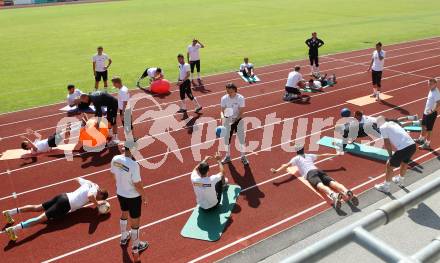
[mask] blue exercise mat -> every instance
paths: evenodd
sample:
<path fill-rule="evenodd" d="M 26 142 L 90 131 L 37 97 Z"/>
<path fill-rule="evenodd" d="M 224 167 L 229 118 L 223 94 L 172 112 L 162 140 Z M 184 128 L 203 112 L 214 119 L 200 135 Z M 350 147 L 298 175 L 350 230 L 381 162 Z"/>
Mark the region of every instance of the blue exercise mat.
<path fill-rule="evenodd" d="M 353 143 L 351 144 L 347 144 L 345 151 L 356 155 L 359 155 L 379 160 L 383 161 L 387 160 L 389 156 L 387 151 L 384 149 L 371 146 L 357 143 Z M 341 149 L 342 147 L 342 140 L 333 138 L 331 137 L 325 136 L 319 140 L 318 144 L 324 146 L 336 149 L 336 147 L 333 142 L 335 142 L 340 145 Z"/>

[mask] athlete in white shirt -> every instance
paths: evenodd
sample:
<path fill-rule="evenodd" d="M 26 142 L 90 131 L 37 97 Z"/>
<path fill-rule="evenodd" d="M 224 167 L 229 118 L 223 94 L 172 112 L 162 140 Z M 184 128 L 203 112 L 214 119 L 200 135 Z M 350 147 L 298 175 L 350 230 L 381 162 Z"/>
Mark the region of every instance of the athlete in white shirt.
<path fill-rule="evenodd" d="M 191 88 L 191 83 L 189 79 L 190 75 L 190 65 L 186 63 L 183 54 L 178 54 L 177 58 L 179 65 L 178 64 L 179 70 L 179 76 L 178 80 L 176 84 L 179 88 L 181 103 L 178 113 L 184 113 L 184 115 L 187 111 L 186 109 L 185 96 L 189 98 L 194 103 L 195 109 L 195 113 L 199 113 L 202 109 L 202 108 L 198 102 L 197 98 L 193 96 Z"/>
<path fill-rule="evenodd" d="M 249 162 L 245 155 L 245 141 L 244 126 L 242 116 L 245 106 L 245 99 L 242 95 L 237 93 L 237 88 L 234 83 L 230 83 L 226 85 L 226 92 L 227 94 L 222 97 L 220 102 L 221 108 L 221 117 L 223 126 L 226 128 L 226 136 L 224 137 L 226 156 L 222 162 L 227 163 L 231 162 L 230 153 L 230 144 L 232 136 L 236 132 L 240 143 L 241 160 L 244 165 L 248 165 Z"/>
<path fill-rule="evenodd" d="M 149 91 L 151 87 L 145 88 L 147 87 L 142 87 L 140 81 L 145 78 L 148 77 L 149 81 L 149 85 L 151 85 L 152 82 L 156 80 L 163 79 L 164 77 L 164 73 L 162 69 L 158 67 L 151 67 L 146 69 L 138 80 L 136 86 L 141 89 L 145 91 Z"/>
<path fill-rule="evenodd" d="M 68 92 L 67 97 L 67 105 L 71 107 L 76 107 L 73 109 L 68 111 L 67 114 L 69 115 L 73 115 L 81 113 L 88 113 L 93 114 L 96 112 L 88 105 L 83 103 L 79 103 L 79 99 L 81 95 L 84 93 L 80 90 L 75 88 L 74 84 L 69 84 L 67 87 Z"/>
<path fill-rule="evenodd" d="M 200 48 L 204 48 L 205 47 L 199 40 L 195 39 L 193 39 L 192 44 L 188 46 L 187 51 L 187 59 L 189 62 L 191 70 L 191 81 L 193 86 L 201 86 L 203 85 L 200 74 L 200 67 L 201 69 L 200 62 L 200 56 L 199 52 Z M 195 83 L 194 76 L 194 69 L 195 67 L 197 71 L 197 75 L 198 85 Z"/>
<path fill-rule="evenodd" d="M 118 93 L 118 109 L 120 114 L 120 118 L 123 126 L 124 126 L 124 128 L 128 129 L 128 127 L 132 127 L 130 128 L 133 129 L 131 118 L 131 116 L 126 116 L 130 118 L 130 120 L 127 119 L 127 125 L 126 125 L 124 117 L 124 116 L 130 112 L 126 112 L 126 110 L 130 97 L 129 91 L 127 87 L 123 85 L 122 80 L 119 76 L 114 76 L 111 81 L 114 87 L 119 90 Z M 125 131 L 128 132 L 127 130 Z"/>
<path fill-rule="evenodd" d="M 103 53 L 103 48 L 104 47 L 100 46 L 97 49 L 97 53 L 93 56 L 92 61 L 93 71 L 95 79 L 95 89 L 99 89 L 99 83 L 102 79 L 104 83 L 104 88 L 107 88 L 108 73 L 108 69 L 112 63 L 111 59 L 107 54 Z M 108 60 L 108 64 L 106 66 L 106 64 Z"/>
<path fill-rule="evenodd" d="M 59 219 L 65 216 L 69 213 L 77 210 L 89 203 L 91 203 L 97 207 L 107 199 L 108 195 L 107 190 L 101 188 L 96 184 L 88 180 L 78 178 L 76 179 L 80 186 L 73 192 L 60 194 L 50 200 L 38 205 L 27 205 L 25 206 L 3 211 L 2 213 L 9 225 L 14 223 L 13 215 L 31 212 L 44 212 L 38 216 L 21 222 L 14 226 L 8 227 L 5 231 L 8 235 L 10 239 L 14 241 L 18 238 L 17 234 L 20 230 L 44 223 L 44 222 Z"/>
<path fill-rule="evenodd" d="M 220 204 L 223 190 L 225 190 L 226 182 L 223 164 L 221 162 L 221 157 L 219 153 L 216 153 L 215 158 L 218 164 L 219 168 L 219 173 L 209 176 L 208 177 L 209 166 L 208 161 L 214 158 L 210 156 L 208 156 L 193 169 L 191 176 L 191 180 L 196 198 L 197 204 L 203 209 L 208 211 L 213 210 Z"/>
<path fill-rule="evenodd" d="M 64 141 L 65 138 L 69 138 L 71 129 L 70 123 L 68 123 L 65 129 L 55 133 L 51 135 L 46 139 L 42 139 L 41 135 L 31 129 L 27 129 L 27 137 L 23 135 L 21 138 L 24 139 L 21 144 L 21 148 L 24 150 L 30 150 L 31 152 L 28 156 L 28 154 L 23 155 L 22 158 L 32 157 L 42 153 L 50 152 L 53 148 L 57 147 L 60 143 Z M 33 139 L 30 139 L 29 136 L 33 136 Z"/>
<path fill-rule="evenodd" d="M 429 92 L 425 106 L 423 114 L 422 125 L 422 131 L 419 138 L 415 142 L 422 144 L 419 148 L 424 149 L 430 149 L 430 144 L 432 132 L 435 122 L 437 118 L 439 107 L 440 109 L 440 93 L 437 86 L 437 79 L 430 79 L 428 84 Z"/>
<path fill-rule="evenodd" d="M 295 66 L 293 71 L 288 74 L 288 77 L 286 82 L 285 89 L 286 93 L 284 97 L 284 100 L 289 101 L 291 100 L 300 98 L 301 96 L 300 88 L 304 88 L 305 86 L 304 81 L 303 83 L 303 78 L 300 72 L 300 66 Z"/>
<path fill-rule="evenodd" d="M 124 145 L 125 152 L 124 155 L 118 155 L 114 156 L 111 162 L 111 167 L 110 171 L 114 174 L 116 185 L 116 190 L 118 199 L 122 213 L 120 219 L 121 238 L 119 243 L 122 245 L 126 245 L 131 237 L 132 241 L 132 252 L 136 262 L 139 257 L 139 252 L 148 248 L 148 242 L 139 240 L 140 235 L 139 230 L 142 207 L 142 203 L 146 206 L 146 198 L 140 173 L 140 166 L 134 159 L 131 152 L 136 146 L 136 142 L 132 140 L 127 140 Z M 128 216 L 130 216 L 131 228 L 130 232 L 127 229 L 127 224 Z"/>
<path fill-rule="evenodd" d="M 311 184 L 315 188 L 320 192 L 324 193 L 332 199 L 334 207 L 338 210 L 341 206 L 341 201 L 344 196 L 346 200 L 351 201 L 353 205 L 357 206 L 359 202 L 357 198 L 352 191 L 347 189 L 346 187 L 329 176 L 323 171 L 318 169 L 315 164 L 315 162 L 319 157 L 330 156 L 336 156 L 340 154 L 322 154 L 318 155 L 314 154 L 305 154 L 303 147 L 299 147 L 297 151 L 297 155 L 288 162 L 282 165 L 277 169 L 271 168 L 272 173 L 275 173 L 286 170 L 289 166 L 294 166 L 298 168 L 299 174 Z"/>
<path fill-rule="evenodd" d="M 246 56 L 243 61 L 245 62 L 240 65 L 240 72 L 244 75 L 242 76 L 248 79 L 250 83 L 255 83 L 255 78 L 254 80 L 255 75 L 254 70 L 254 65 L 251 63 L 249 63 L 249 60 Z"/>
<path fill-rule="evenodd" d="M 416 145 L 412 138 L 408 134 L 398 123 L 392 121 L 388 122 L 386 120 L 382 115 L 377 118 L 377 124 L 379 127 L 381 135 L 384 141 L 384 146 L 390 157 L 386 164 L 386 171 L 385 182 L 381 184 L 377 184 L 375 188 L 380 191 L 387 193 L 390 191 L 390 182 L 392 181 L 403 186 L 408 163 L 410 162 L 413 155 L 416 151 Z M 393 177 L 393 168 L 400 167 L 400 176 Z M 392 152 L 393 146 L 396 150 L 394 153 Z"/>
<path fill-rule="evenodd" d="M 383 43 L 379 42 L 376 45 L 376 50 L 373 52 L 371 61 L 369 66 L 368 71 L 372 70 L 372 77 L 373 93 L 371 97 L 375 97 L 378 102 L 380 99 L 381 84 L 382 74 L 384 67 L 385 52 L 382 48 L 382 44 Z"/>

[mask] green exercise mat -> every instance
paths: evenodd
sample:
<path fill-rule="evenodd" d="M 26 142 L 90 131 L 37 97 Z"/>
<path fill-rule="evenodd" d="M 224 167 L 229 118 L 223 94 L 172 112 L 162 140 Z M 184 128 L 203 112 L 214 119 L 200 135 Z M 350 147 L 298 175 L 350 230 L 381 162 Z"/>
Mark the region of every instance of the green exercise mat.
<path fill-rule="evenodd" d="M 371 146 L 363 144 L 355 143 L 351 143 L 353 144 L 347 144 L 345 151 L 356 155 L 359 155 L 383 161 L 387 160 L 389 156 L 387 151 L 384 149 Z M 330 147 L 336 149 L 336 146 L 332 143 L 335 142 L 340 145 L 342 145 L 342 141 L 339 139 L 332 138 L 332 137 L 325 136 L 319 140 L 318 144 L 323 146 Z"/>
<path fill-rule="evenodd" d="M 249 83 L 252 82 L 259 82 L 260 80 L 255 74 L 254 77 L 249 77 L 247 78 L 243 76 L 242 72 L 238 72 L 238 73 L 243 80 Z"/>
<path fill-rule="evenodd" d="M 422 127 L 420 126 L 404 126 L 403 128 L 407 131 L 422 131 Z"/>
<path fill-rule="evenodd" d="M 237 185 L 229 185 L 227 189 L 223 193 L 222 199 L 220 205 L 214 210 L 206 212 L 198 206 L 194 210 L 183 228 L 181 232 L 182 237 L 204 240 L 213 242 L 219 240 L 226 226 L 235 204 L 241 190 L 241 187 Z"/>

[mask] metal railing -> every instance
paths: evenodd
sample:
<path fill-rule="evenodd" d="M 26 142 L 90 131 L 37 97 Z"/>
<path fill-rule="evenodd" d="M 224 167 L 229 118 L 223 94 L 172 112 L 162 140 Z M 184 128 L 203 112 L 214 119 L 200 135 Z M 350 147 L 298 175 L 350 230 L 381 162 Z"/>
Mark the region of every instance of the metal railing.
<path fill-rule="evenodd" d="M 440 258 L 440 236 L 434 239 L 428 245 L 412 255 L 406 255 L 382 241 L 369 232 L 374 229 L 387 224 L 401 216 L 409 209 L 415 206 L 436 193 L 440 190 L 440 177 L 410 193 L 385 205 L 358 221 L 341 229 L 327 237 L 295 254 L 284 259 L 281 263 L 306 262 L 315 262 L 321 259 L 351 242 L 355 242 L 376 256 L 387 262 L 434 262 Z"/>

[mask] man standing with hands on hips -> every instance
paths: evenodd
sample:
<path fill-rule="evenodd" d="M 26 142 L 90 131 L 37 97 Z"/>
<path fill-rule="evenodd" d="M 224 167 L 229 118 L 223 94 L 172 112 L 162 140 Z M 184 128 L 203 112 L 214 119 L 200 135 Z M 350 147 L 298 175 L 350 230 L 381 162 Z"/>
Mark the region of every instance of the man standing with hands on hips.
<path fill-rule="evenodd" d="M 104 83 L 104 88 L 107 89 L 108 85 L 107 81 L 108 79 L 108 69 L 112 63 L 112 61 L 110 57 L 105 53 L 103 53 L 103 48 L 104 47 L 100 46 L 97 49 L 97 53 L 94 55 L 92 60 L 94 76 L 95 78 L 95 89 L 96 91 L 99 87 L 99 83 L 102 79 Z M 108 64 L 106 65 L 107 60 Z"/>
<path fill-rule="evenodd" d="M 200 67 L 201 69 L 200 60 L 199 49 L 205 47 L 201 42 L 194 38 L 191 45 L 188 46 L 187 51 L 187 59 L 189 62 L 191 70 L 191 81 L 193 86 L 201 86 L 203 85 L 200 74 Z M 194 76 L 194 69 L 195 67 L 197 71 L 197 75 L 198 85 L 195 83 Z"/>
<path fill-rule="evenodd" d="M 382 72 L 384 68 L 385 51 L 383 50 L 382 49 L 382 44 L 383 43 L 379 42 L 376 45 L 376 49 L 373 53 L 372 57 L 368 71 L 372 70 L 372 76 L 373 94 L 370 96 L 376 98 L 376 101 L 380 101 L 381 82 L 382 76 Z"/>
<path fill-rule="evenodd" d="M 317 38 L 317 34 L 318 33 L 314 32 L 312 34 L 312 38 L 306 40 L 305 42 L 306 44 L 309 48 L 309 53 L 308 51 L 309 56 L 311 72 L 311 76 L 319 77 L 319 57 L 318 50 L 322 45 L 323 47 L 324 43 L 321 39 Z"/>

